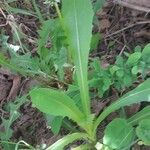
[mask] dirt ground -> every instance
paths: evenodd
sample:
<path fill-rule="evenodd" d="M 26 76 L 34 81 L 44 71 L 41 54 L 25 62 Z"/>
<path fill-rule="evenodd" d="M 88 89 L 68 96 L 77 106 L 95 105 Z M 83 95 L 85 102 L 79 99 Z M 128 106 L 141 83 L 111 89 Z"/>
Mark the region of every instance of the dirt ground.
<path fill-rule="evenodd" d="M 102 39 L 98 47 L 94 52 L 90 54 L 90 57 L 100 57 L 104 56 L 104 65 L 113 64 L 117 54 L 123 53 L 124 50 L 131 53 L 134 47 L 138 45 L 144 45 L 150 41 L 150 13 L 144 11 L 140 11 L 136 9 L 119 4 L 119 5 L 111 1 L 106 3 L 102 10 L 98 11 L 97 15 L 99 22 L 94 28 L 94 32 L 97 32 L 102 35 Z M 13 133 L 12 141 L 16 142 L 21 139 L 34 146 L 39 145 L 45 143 L 49 145 L 62 135 L 54 136 L 51 131 L 47 127 L 47 123 L 44 118 L 42 113 L 35 108 L 31 107 L 31 103 L 28 101 L 21 106 L 19 110 L 21 115 L 12 125 Z M 4 109 L 5 105 L 19 96 L 26 94 L 29 90 L 31 86 L 38 84 L 38 82 L 31 78 L 26 78 L 19 75 L 14 74 L 8 70 L 1 67 L 0 72 L 0 115 L 5 117 L 9 117 L 9 113 Z M 37 18 L 28 16 L 15 14 L 14 17 L 18 25 L 21 25 L 23 31 L 28 37 L 37 38 L 37 29 L 39 28 L 40 24 Z M 121 94 L 113 91 L 111 95 L 106 98 L 102 101 L 97 100 L 93 101 L 92 107 L 93 111 L 97 113 L 101 111 L 107 105 L 114 101 Z M 107 123 L 111 121 L 117 114 L 113 112 L 107 119 L 100 128 L 98 135 L 100 137 L 102 136 L 102 132 Z M 142 106 L 144 104 L 137 104 L 127 109 L 127 114 L 131 115 L 138 111 Z M 7 26 L 2 27 L 6 34 L 12 37 L 11 29 L 9 25 L 5 25 Z M 150 149 L 149 147 L 141 147 L 135 144 L 134 150 L 146 150 Z M 22 0 L 17 4 L 19 8 L 32 7 L 30 6 L 25 6 Z M 4 25 L 6 21 L 3 15 L 0 12 L 0 23 Z M 150 0 L 145 0 L 148 5 L 144 6 L 143 4 L 141 7 L 147 9 L 150 5 Z M 24 42 L 28 42 L 32 50 L 34 50 L 34 43 L 27 40 Z M 2 126 L 0 126 L 0 130 L 4 130 Z M 41 0 L 41 9 L 43 4 Z M 63 128 L 61 133 L 64 134 Z M 46 10 L 44 8 L 43 12 Z"/>

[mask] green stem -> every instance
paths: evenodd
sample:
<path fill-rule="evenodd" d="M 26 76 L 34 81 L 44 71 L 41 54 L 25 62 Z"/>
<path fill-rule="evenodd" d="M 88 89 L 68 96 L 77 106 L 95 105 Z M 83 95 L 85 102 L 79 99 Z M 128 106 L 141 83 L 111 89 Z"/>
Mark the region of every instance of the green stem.
<path fill-rule="evenodd" d="M 2 143 L 6 144 L 15 145 L 17 144 L 15 142 L 7 141 L 0 141 L 0 143 L 4 144 Z M 20 144 L 20 146 L 24 146 L 24 144 Z"/>
<path fill-rule="evenodd" d="M 28 146 L 27 147 L 31 149 L 29 150 L 36 150 L 36 149 L 24 141 L 22 140 L 18 142 L 15 147 L 15 150 L 19 150 L 19 147 L 20 143 L 24 144 L 24 146 Z"/>
<path fill-rule="evenodd" d="M 59 8 L 57 2 L 55 2 L 54 5 L 58 16 L 60 20 L 62 20 L 62 16 Z"/>

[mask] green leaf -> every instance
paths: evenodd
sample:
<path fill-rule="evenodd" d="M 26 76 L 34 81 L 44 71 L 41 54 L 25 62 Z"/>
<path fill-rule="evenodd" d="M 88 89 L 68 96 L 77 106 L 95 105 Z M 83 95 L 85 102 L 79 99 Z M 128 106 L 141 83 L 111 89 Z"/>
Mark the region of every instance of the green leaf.
<path fill-rule="evenodd" d="M 115 63 L 118 67 L 122 68 L 123 66 L 124 68 L 124 61 L 123 57 L 119 56 L 118 55 Z"/>
<path fill-rule="evenodd" d="M 1 145 L 3 148 L 3 150 L 14 150 L 15 148 L 15 144 L 17 143 L 12 143 L 8 141 L 1 141 Z"/>
<path fill-rule="evenodd" d="M 22 70 L 24 70 L 24 72 L 35 72 L 35 75 L 39 70 L 39 65 L 38 67 L 39 62 L 38 58 L 34 57 L 33 59 L 30 53 L 27 53 L 24 55 L 15 54 L 14 56 L 14 54 L 10 52 L 11 56 L 10 64 L 14 64 Z"/>
<path fill-rule="evenodd" d="M 119 149 L 123 148 L 127 146 L 131 143 L 133 139 L 134 133 L 133 127 L 129 124 L 127 122 L 125 119 L 118 118 L 112 121 L 112 122 L 108 124 L 104 132 L 103 143 L 108 146 L 112 148 L 113 149 Z"/>
<path fill-rule="evenodd" d="M 124 75 L 124 70 L 122 69 L 120 69 L 116 71 L 116 75 L 117 77 L 121 77 L 121 79 Z"/>
<path fill-rule="evenodd" d="M 134 66 L 131 71 L 133 75 L 136 75 L 137 74 L 139 70 L 138 66 Z"/>
<path fill-rule="evenodd" d="M 64 20 L 65 29 L 68 39 L 69 48 L 71 51 L 72 56 L 76 67 L 76 71 L 78 83 L 80 90 L 82 105 L 84 113 L 88 116 L 90 113 L 90 105 L 89 96 L 88 91 L 89 93 L 87 78 L 88 62 L 88 58 L 92 34 L 92 26 L 93 14 L 92 5 L 90 0 L 82 0 L 82 4 L 81 5 L 81 0 L 64 0 L 62 6 L 63 22 Z"/>
<path fill-rule="evenodd" d="M 96 49 L 101 38 L 100 34 L 98 33 L 92 35 L 91 44 L 91 50 L 95 50 Z"/>
<path fill-rule="evenodd" d="M 97 72 L 98 73 L 102 71 L 102 70 L 101 66 L 100 61 L 99 59 L 94 59 L 91 65 L 94 69 L 96 73 Z M 93 77 L 93 76 L 92 75 L 92 77 Z"/>
<path fill-rule="evenodd" d="M 20 69 L 19 67 L 14 64 L 10 63 L 9 59 L 8 61 L 7 59 L 1 52 L 0 55 L 0 64 L 6 67 L 7 68 L 11 69 L 11 70 L 25 74 L 26 74 L 24 70 Z"/>
<path fill-rule="evenodd" d="M 65 75 L 64 68 L 64 64 L 67 63 L 67 49 L 64 47 L 62 47 L 58 53 L 58 54 L 54 61 L 56 67 L 57 66 L 56 70 L 57 69 L 56 71 L 59 73 L 57 73 L 61 81 L 62 80 L 64 79 L 64 73 Z"/>
<path fill-rule="evenodd" d="M 128 87 L 132 85 L 133 81 L 132 82 L 132 77 L 131 76 L 126 74 L 123 78 L 123 84 Z"/>
<path fill-rule="evenodd" d="M 62 124 L 63 118 L 64 117 L 57 116 L 53 116 L 46 114 L 46 118 L 48 125 L 53 133 L 53 134 L 57 135 L 59 132 Z"/>
<path fill-rule="evenodd" d="M 141 52 L 136 52 L 132 54 L 131 54 L 128 59 L 126 63 L 126 65 L 131 66 L 133 66 L 138 63 L 138 62 L 142 55 Z"/>
<path fill-rule="evenodd" d="M 140 111 L 138 112 L 133 116 L 127 120 L 130 125 L 131 123 L 133 127 L 134 126 L 138 124 L 138 122 L 144 119 L 149 119 L 150 117 L 150 106 L 148 106 L 146 107 Z"/>
<path fill-rule="evenodd" d="M 144 48 L 142 52 L 142 56 L 145 56 L 150 55 L 150 43 L 148 44 L 144 47 Z"/>
<path fill-rule="evenodd" d="M 138 45 L 134 48 L 134 52 L 141 52 L 142 50 L 141 46 Z"/>
<path fill-rule="evenodd" d="M 27 10 L 16 8 L 15 8 L 8 6 L 7 10 L 8 8 L 9 10 L 9 11 L 15 14 L 19 14 L 17 13 L 21 14 L 31 16 L 37 17 L 34 12 L 29 11 Z"/>
<path fill-rule="evenodd" d="M 64 150 L 64 147 L 70 143 L 71 143 L 76 140 L 87 139 L 87 135 L 84 133 L 74 133 L 69 135 L 68 135 L 63 138 L 59 140 L 55 143 L 46 149 L 47 150 Z"/>
<path fill-rule="evenodd" d="M 80 124 L 84 119 L 84 115 L 82 113 L 77 107 L 72 99 L 63 93 L 64 92 L 54 90 L 52 89 L 44 88 L 40 88 L 38 89 L 33 89 L 30 93 L 31 98 L 32 102 L 36 107 L 37 108 L 41 111 L 45 113 L 50 114 L 55 116 L 59 116 L 66 117 L 66 116 Z"/>
<path fill-rule="evenodd" d="M 149 59 L 150 53 L 150 43 L 146 45 L 142 52 L 142 56 L 143 60 L 147 60 L 148 59 L 149 61 L 150 57 Z"/>
<path fill-rule="evenodd" d="M 80 109 L 82 109 L 80 95 L 79 88 L 77 86 L 73 85 L 69 85 L 68 90 L 66 92 L 67 95 L 73 99 L 75 103 L 78 107 Z"/>
<path fill-rule="evenodd" d="M 45 47 L 47 41 L 50 33 L 53 29 L 54 31 L 53 27 L 54 29 L 54 24 L 56 24 L 56 21 L 52 19 L 49 20 L 45 21 L 44 21 L 41 28 L 38 32 L 39 34 L 39 38 L 37 42 L 38 44 L 38 52 L 40 56 L 40 57 L 44 57 L 42 50 L 43 47 Z"/>
<path fill-rule="evenodd" d="M 116 65 L 114 65 L 110 68 L 110 72 L 113 76 L 114 73 L 120 69 L 121 68 Z M 123 73 L 124 75 L 124 72 Z"/>
<path fill-rule="evenodd" d="M 58 134 L 60 130 L 62 123 L 63 118 L 58 116 L 59 117 L 55 117 L 52 122 L 51 125 L 51 129 L 54 134 Z"/>
<path fill-rule="evenodd" d="M 101 10 L 105 2 L 105 0 L 97 0 L 94 4 L 94 10 L 95 14 L 98 10 Z"/>
<path fill-rule="evenodd" d="M 139 125 L 136 129 L 136 133 L 139 139 L 143 141 L 145 145 L 149 145 L 150 147 L 150 119 L 144 119 L 146 120 L 142 120 L 139 124 Z"/>
<path fill-rule="evenodd" d="M 143 101 L 148 101 L 149 103 L 150 99 L 150 79 L 148 79 L 143 83 L 138 86 L 138 87 L 124 95 L 124 96 L 117 101 L 112 104 L 103 111 L 98 117 L 94 124 L 94 130 L 96 133 L 96 128 L 98 127 L 99 123 L 103 121 L 110 113 L 115 111 L 116 110 L 117 110 L 122 107 L 126 106 L 130 106 L 130 105 L 135 103 L 139 103 Z"/>
<path fill-rule="evenodd" d="M 5 132 L 0 131 L 0 137 L 2 141 L 1 140 L 1 144 L 5 150 L 10 150 L 14 149 L 15 144 L 14 146 L 14 144 L 9 142 L 9 139 L 12 137 L 13 131 L 11 128 L 11 126 L 15 120 L 16 120 L 20 117 L 20 113 L 17 111 L 20 107 L 22 104 L 26 102 L 26 96 L 22 96 L 24 97 L 18 98 L 14 101 L 13 102 L 9 102 L 6 106 L 5 110 L 9 112 L 10 116 L 10 117 L 6 119 L 2 117 L 1 120 L 2 118 L 2 124 L 0 124 L 4 127 L 5 131 Z"/>

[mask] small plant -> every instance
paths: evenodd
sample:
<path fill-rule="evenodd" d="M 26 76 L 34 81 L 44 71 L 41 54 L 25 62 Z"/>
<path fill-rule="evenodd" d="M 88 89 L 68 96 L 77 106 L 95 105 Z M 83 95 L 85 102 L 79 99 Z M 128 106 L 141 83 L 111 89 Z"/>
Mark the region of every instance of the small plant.
<path fill-rule="evenodd" d="M 20 51 L 20 46 L 16 46 L 9 43 L 8 44 L 8 40 L 9 36 L 1 35 L 2 40 L 0 41 L 2 46 L 3 52 L 5 53 L 8 51 L 11 57 L 10 60 L 6 59 L 6 58 L 3 53 L 0 53 L 1 54 L 0 59 L 1 57 L 0 64 L 1 64 L 10 69 L 23 75 L 27 75 L 33 77 L 38 76 L 42 78 L 47 78 L 48 81 L 57 79 L 63 81 L 65 72 L 64 73 L 65 67 L 65 63 L 66 65 L 68 60 L 67 55 L 67 51 L 65 47 L 65 37 L 61 28 L 58 20 L 47 20 L 49 21 L 44 21 L 42 25 L 41 30 L 38 31 L 39 35 L 39 39 L 37 41 L 37 53 L 34 57 L 31 52 L 26 52 L 28 53 L 22 54 Z M 53 43 L 53 45 L 48 46 L 47 47 L 48 43 Z M 50 32 L 52 37 L 50 40 L 49 36 Z M 52 27 L 50 29 L 50 26 L 54 26 Z"/>
<path fill-rule="evenodd" d="M 11 127 L 11 126 L 14 122 L 15 121 L 20 117 L 20 114 L 18 110 L 22 104 L 23 105 L 26 101 L 26 96 L 20 98 L 18 98 L 13 102 L 9 102 L 5 107 L 5 109 L 8 113 L 9 111 L 9 118 L 4 118 L 3 116 L 1 117 L 2 123 L 1 125 L 4 127 L 4 131 L 0 131 L 1 144 L 5 150 L 10 150 L 15 149 L 15 147 L 16 143 L 10 142 L 9 141 L 12 136 L 13 131 Z"/>
<path fill-rule="evenodd" d="M 88 82 L 88 57 L 90 48 L 90 44 L 92 35 L 92 28 L 93 14 L 92 5 L 90 0 L 82 0 L 82 5 L 80 0 L 64 0 L 62 3 L 62 13 L 61 22 L 67 39 L 67 43 L 66 47 L 71 54 L 71 59 L 75 66 L 75 72 L 79 90 L 80 94 L 79 100 L 81 103 L 81 107 L 78 107 L 74 99 L 67 95 L 67 93 L 63 91 L 46 88 L 36 88 L 30 91 L 30 94 L 33 105 L 34 106 L 44 113 L 56 116 L 67 117 L 78 125 L 79 127 L 77 132 L 67 135 L 46 149 L 47 150 L 63 150 L 65 146 L 77 140 L 82 140 L 87 141 L 82 145 L 77 147 L 76 149 L 88 150 L 92 149 L 122 149 L 130 147 L 135 140 L 142 141 L 144 145 L 149 145 L 149 134 L 144 134 L 148 131 L 149 133 L 149 119 L 150 115 L 149 113 L 150 107 L 146 107 L 138 113 L 132 117 L 128 119 L 118 118 L 113 120 L 106 128 L 104 132 L 104 136 L 102 140 L 97 138 L 96 134 L 99 126 L 104 119 L 111 113 L 117 110 L 122 107 L 136 103 L 144 101 L 150 102 L 150 81 L 149 79 L 133 90 L 126 94 L 118 100 L 106 108 L 101 114 L 97 116 L 91 113 L 90 106 L 90 102 Z M 130 56 L 126 64 L 136 63 L 139 58 L 139 54 L 135 56 L 132 56 L 136 62 L 132 62 L 133 60 Z M 149 47 L 148 46 L 144 52 L 149 54 Z M 136 134 L 134 128 L 137 126 L 136 130 Z"/>
<path fill-rule="evenodd" d="M 131 86 L 134 82 L 138 80 L 139 76 L 140 77 L 144 79 L 146 76 L 146 75 L 150 70 L 150 62 L 149 57 L 147 57 L 150 53 L 149 48 L 150 50 L 150 44 L 148 44 L 144 47 L 143 51 L 138 45 L 134 50 L 134 53 L 130 54 L 129 53 L 125 53 L 125 57 L 119 56 L 118 56 L 114 65 L 109 65 L 108 67 L 104 68 L 103 68 L 98 59 L 94 59 L 92 63 L 91 64 L 91 69 L 89 77 L 90 77 L 89 84 L 90 88 L 92 89 L 96 89 L 99 97 L 103 97 L 104 94 L 108 91 L 109 91 L 110 87 L 113 87 L 118 90 L 121 90 Z"/>

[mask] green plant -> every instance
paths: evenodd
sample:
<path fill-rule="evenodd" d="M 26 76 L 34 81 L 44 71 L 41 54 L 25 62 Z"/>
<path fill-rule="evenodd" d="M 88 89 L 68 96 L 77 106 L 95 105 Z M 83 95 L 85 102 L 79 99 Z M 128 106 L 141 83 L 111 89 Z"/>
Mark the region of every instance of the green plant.
<path fill-rule="evenodd" d="M 59 11 L 58 4 L 55 2 L 49 4 L 54 5 L 55 5 L 58 15 L 60 18 L 58 19 L 52 19 L 44 21 L 41 21 L 41 26 L 39 30 L 38 31 L 39 37 L 36 42 L 37 49 L 35 53 L 37 54 L 32 54 L 32 52 L 28 51 L 27 52 L 23 54 L 21 50 L 21 46 L 19 45 L 14 45 L 9 42 L 8 43 L 9 36 L 7 36 L 2 32 L 0 35 L 0 43 L 2 51 L 0 54 L 0 64 L 8 68 L 12 71 L 16 73 L 18 73 L 24 76 L 29 76 L 35 79 L 36 79 L 43 84 L 49 85 L 56 81 L 59 83 L 66 84 L 64 80 L 65 70 L 72 68 L 72 67 L 69 63 L 69 59 L 67 50 L 66 46 L 67 44 L 65 40 L 66 40 L 66 38 L 62 29 L 61 23 L 61 16 L 59 15 Z M 60 128 L 56 129 L 56 125 L 61 126 L 62 118 L 57 121 L 59 117 L 50 116 L 46 117 L 51 126 L 52 130 L 55 134 L 58 133 L 59 129 Z M 5 6 L 4 9 L 12 11 L 8 5 L 13 3 L 15 5 L 17 1 L 16 0 L 14 1 L 8 1 L 2 4 Z M 32 2 L 36 10 L 40 20 L 42 20 L 38 7 L 34 0 Z M 17 31 L 18 27 L 15 23 L 16 30 L 15 30 L 17 34 L 19 39 L 20 39 L 19 35 L 20 35 Z M 10 56 L 10 60 L 4 55 L 6 54 L 7 56 L 7 52 L 8 52 Z M 25 12 L 24 15 L 28 15 Z M 23 45 L 24 48 L 24 42 L 22 45 Z M 51 39 L 50 37 L 51 34 Z M 66 120 L 65 123 L 66 125 Z"/>
<path fill-rule="evenodd" d="M 134 53 L 130 54 L 129 53 L 125 53 L 125 56 L 118 56 L 115 63 L 115 64 L 107 66 L 109 67 L 103 68 L 102 66 L 99 59 L 94 59 L 92 63 L 90 64 L 91 68 L 91 70 L 89 76 L 89 85 L 91 89 L 96 89 L 98 94 L 95 96 L 103 97 L 104 94 L 108 91 L 109 91 L 110 87 L 113 87 L 118 90 L 121 90 L 131 86 L 135 81 L 138 81 L 138 79 L 140 76 L 144 79 L 149 71 L 150 71 L 150 64 L 149 57 L 146 57 L 150 55 L 150 53 L 149 48 L 150 50 L 150 44 L 147 44 L 142 51 L 142 48 L 138 46 L 134 48 Z"/>
<path fill-rule="evenodd" d="M 12 70 L 23 75 L 34 76 L 39 76 L 43 78 L 48 78 L 48 80 L 51 80 L 59 78 L 58 80 L 64 80 L 64 73 L 65 63 L 66 65 L 68 60 L 67 55 L 67 51 L 65 47 L 65 37 L 60 26 L 60 21 L 58 20 L 52 20 L 54 19 L 43 22 L 41 29 L 41 30 L 38 31 L 39 35 L 39 39 L 37 41 L 37 53 L 39 54 L 33 57 L 31 52 L 28 52 L 24 54 L 20 54 L 19 47 L 19 45 L 17 50 L 16 51 L 15 46 L 7 42 L 7 41 L 9 37 L 2 34 L 1 36 L 2 38 L 1 43 L 3 52 L 5 53 L 8 51 L 11 57 L 9 60 L 5 58 L 3 53 L 1 53 L 1 57 L 0 64 L 5 65 L 3 66 L 7 67 Z M 50 48 L 46 47 L 49 40 L 54 44 L 50 46 Z M 50 39 L 49 36 L 50 32 L 52 38 Z"/>
<path fill-rule="evenodd" d="M 9 14 L 14 13 L 20 13 L 26 15 L 31 15 L 31 17 L 33 13 L 30 14 L 30 11 L 25 11 L 22 9 L 15 8 L 17 7 L 17 0 L 9 0 L 2 2 L 2 9 L 7 11 L 9 16 L 3 15 L 6 20 L 7 24 L 9 24 L 13 32 L 13 43 L 15 43 L 19 42 L 19 44 L 15 45 L 8 42 L 9 37 L 2 33 L 1 34 L 1 38 L 2 38 L 1 42 L 2 50 L 5 53 L 9 52 L 10 56 L 11 56 L 10 60 L 7 59 L 1 54 L 2 59 L 0 63 L 5 66 L 16 72 L 26 76 L 26 75 L 34 77 L 39 75 L 39 79 L 44 78 L 49 82 L 52 80 L 59 80 L 63 81 L 64 79 L 65 69 L 66 65 L 68 67 L 68 61 L 67 52 L 65 46 L 65 37 L 63 33 L 63 31 L 60 25 L 61 19 L 52 19 L 45 21 L 44 20 L 41 14 L 37 3 L 35 3 L 35 0 L 30 1 L 26 1 L 23 3 L 29 3 L 32 7 L 31 3 L 32 4 L 41 23 L 41 27 L 39 31 L 38 30 L 39 36 L 38 40 L 34 39 L 34 43 L 36 44 L 37 48 L 37 55 L 33 56 L 31 52 L 32 51 L 27 50 L 30 48 L 29 45 L 25 45 L 25 43 L 22 43 L 22 39 L 26 39 L 27 40 L 28 38 L 21 30 L 18 26 L 19 26 L 14 20 L 13 15 L 9 15 Z M 58 6 L 56 2 L 53 2 L 56 8 L 59 17 Z M 51 32 L 51 38 L 48 37 Z M 13 8 L 13 12 L 12 10 L 11 8 Z M 7 18 L 10 17 L 9 19 Z M 14 68 L 16 69 L 11 69 Z"/>
<path fill-rule="evenodd" d="M 30 94 L 33 105 L 43 112 L 52 115 L 56 116 L 67 117 L 74 122 L 80 127 L 78 132 L 67 135 L 46 149 L 47 150 L 62 150 L 65 146 L 74 141 L 79 140 L 84 140 L 86 141 L 85 145 L 78 146 L 78 149 L 86 150 L 90 149 L 94 149 L 95 147 L 98 143 L 99 139 L 97 139 L 96 135 L 98 127 L 103 120 L 111 113 L 117 110 L 122 107 L 136 103 L 144 101 L 149 101 L 150 93 L 150 81 L 149 79 L 133 90 L 126 94 L 118 100 L 109 106 L 98 116 L 91 113 L 90 107 L 90 103 L 88 83 L 88 58 L 90 47 L 90 43 L 92 35 L 92 26 L 93 14 L 92 5 L 90 0 L 82 0 L 82 6 L 80 0 L 64 0 L 62 3 L 62 15 L 61 22 L 64 29 L 67 40 L 67 47 L 71 53 L 72 59 L 75 66 L 75 72 L 80 93 L 80 97 L 81 107 L 78 107 L 74 101 L 74 99 L 68 96 L 65 91 L 56 90 L 48 88 L 36 88 L 30 91 Z M 98 149 L 105 149 L 107 146 L 107 149 L 122 149 L 132 145 L 136 137 L 134 130 L 134 125 L 130 124 L 128 120 L 122 119 L 115 119 L 106 127 L 105 134 L 103 140 L 103 144 L 98 144 L 102 147 L 97 146 L 96 147 Z M 144 138 L 140 137 L 140 134 L 137 134 L 140 139 L 144 141 L 147 145 L 147 137 L 145 136 Z M 118 136 L 114 138 L 113 130 L 117 130 Z M 135 120 L 131 119 L 134 123 L 137 118 L 135 115 Z M 144 124 L 140 124 L 139 127 L 141 128 Z M 144 122 L 147 124 L 148 120 Z M 121 132 L 123 134 L 118 134 Z M 127 62 L 129 63 L 129 59 Z"/>
<path fill-rule="evenodd" d="M 18 98 L 13 102 L 9 102 L 5 107 L 5 111 L 9 112 L 9 118 L 4 118 L 2 115 L 1 119 L 2 121 L 1 125 L 4 127 L 4 131 L 0 131 L 1 146 L 6 150 L 11 150 L 15 148 L 16 143 L 10 142 L 10 137 L 11 139 L 13 131 L 11 127 L 11 126 L 14 122 L 15 121 L 20 117 L 19 109 L 21 105 L 23 105 L 26 101 L 26 96 L 23 97 L 19 98 Z"/>

